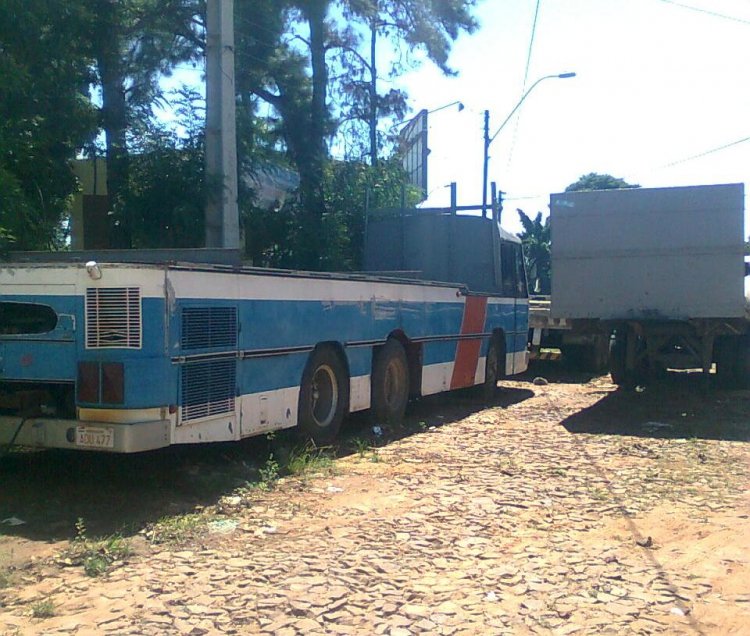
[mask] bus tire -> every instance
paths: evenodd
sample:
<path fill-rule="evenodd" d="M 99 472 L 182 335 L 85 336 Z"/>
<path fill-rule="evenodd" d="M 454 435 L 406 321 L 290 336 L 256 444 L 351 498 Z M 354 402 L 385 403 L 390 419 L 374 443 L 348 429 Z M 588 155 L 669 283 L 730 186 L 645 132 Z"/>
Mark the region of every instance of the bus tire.
<path fill-rule="evenodd" d="M 485 370 L 485 378 L 481 388 L 481 396 L 486 401 L 492 401 L 496 395 L 498 382 L 503 375 L 500 370 L 501 359 L 504 365 L 505 359 L 504 350 L 502 346 L 499 342 L 499 337 L 493 336 L 490 341 L 486 357 Z"/>
<path fill-rule="evenodd" d="M 401 343 L 397 339 L 389 338 L 384 346 L 375 352 L 371 380 L 371 413 L 375 423 L 398 423 L 403 419 L 409 396 L 409 372 L 407 356 Z"/>
<path fill-rule="evenodd" d="M 319 444 L 326 444 L 334 440 L 348 411 L 349 399 L 349 378 L 345 364 L 336 350 L 329 346 L 320 346 L 312 351 L 306 365 L 301 379 L 298 407 L 298 426 L 301 434 Z"/>

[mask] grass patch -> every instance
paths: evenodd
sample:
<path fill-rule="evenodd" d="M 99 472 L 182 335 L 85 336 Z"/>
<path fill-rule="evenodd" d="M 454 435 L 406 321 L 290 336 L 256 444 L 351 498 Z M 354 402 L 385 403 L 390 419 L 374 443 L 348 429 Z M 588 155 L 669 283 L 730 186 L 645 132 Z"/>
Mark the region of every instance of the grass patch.
<path fill-rule="evenodd" d="M 8 569 L 4 568 L 0 568 L 0 590 L 10 587 L 13 583 L 13 579 L 12 572 Z"/>
<path fill-rule="evenodd" d="M 197 533 L 207 525 L 211 519 L 205 515 L 194 513 L 181 515 L 164 517 L 155 522 L 146 533 L 152 544 L 166 544 L 170 545 L 183 543 L 194 537 Z"/>
<path fill-rule="evenodd" d="M 51 599 L 45 599 L 32 604 L 32 617 L 41 619 L 55 617 L 55 607 Z"/>
<path fill-rule="evenodd" d="M 92 539 L 88 537 L 83 519 L 79 518 L 76 524 L 76 536 L 71 545 L 62 555 L 66 562 L 71 565 L 82 566 L 87 576 L 96 577 L 102 575 L 116 562 L 123 560 L 133 554 L 128 541 L 118 534 L 98 539 Z"/>
<path fill-rule="evenodd" d="M 290 474 L 296 476 L 308 476 L 314 474 L 331 474 L 334 470 L 334 460 L 329 447 L 317 447 L 311 443 L 306 445 L 292 450 L 286 463 L 285 470 Z"/>
<path fill-rule="evenodd" d="M 374 463 L 379 463 L 382 459 L 378 452 L 377 448 L 372 445 L 367 439 L 361 438 L 355 438 L 353 441 L 360 459 L 364 460 L 368 460 Z"/>

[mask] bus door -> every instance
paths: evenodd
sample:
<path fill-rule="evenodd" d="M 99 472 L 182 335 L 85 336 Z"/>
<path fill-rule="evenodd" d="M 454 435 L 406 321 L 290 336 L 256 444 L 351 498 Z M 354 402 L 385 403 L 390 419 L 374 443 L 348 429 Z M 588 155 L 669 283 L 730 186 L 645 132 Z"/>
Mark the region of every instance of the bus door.
<path fill-rule="evenodd" d="M 503 298 L 512 299 L 512 308 L 511 333 L 506 336 L 507 352 L 512 354 L 512 367 L 508 372 L 513 373 L 518 373 L 526 370 L 519 354 L 525 351 L 528 338 L 528 296 L 522 249 L 522 244 L 503 240 L 501 244 L 501 255 L 500 262 Z"/>

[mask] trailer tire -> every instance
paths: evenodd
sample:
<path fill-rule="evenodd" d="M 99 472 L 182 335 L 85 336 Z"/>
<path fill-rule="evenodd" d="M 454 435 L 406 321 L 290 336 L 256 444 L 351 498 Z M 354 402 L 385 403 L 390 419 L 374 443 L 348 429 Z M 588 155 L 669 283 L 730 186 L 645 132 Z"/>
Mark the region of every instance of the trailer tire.
<path fill-rule="evenodd" d="M 301 380 L 298 407 L 298 426 L 301 434 L 319 444 L 329 443 L 335 438 L 348 411 L 349 399 L 349 378 L 345 364 L 338 352 L 332 346 L 319 346 L 311 353 L 304 370 Z"/>
<path fill-rule="evenodd" d="M 716 340 L 715 345 L 716 379 L 719 387 L 727 389 L 742 388 L 744 378 L 747 377 L 743 365 L 743 360 L 746 356 L 745 351 L 748 345 L 746 338 L 730 337 L 721 337 Z"/>
<path fill-rule="evenodd" d="M 628 375 L 626 368 L 627 336 L 627 332 L 621 334 L 619 330 L 611 337 L 609 345 L 609 367 L 612 383 L 622 386 L 629 383 Z"/>
<path fill-rule="evenodd" d="M 735 351 L 734 380 L 734 386 L 740 389 L 746 389 L 750 388 L 750 335 L 747 334 L 736 340 L 737 346 Z"/>
<path fill-rule="evenodd" d="M 404 416 L 409 397 L 409 370 L 407 357 L 404 349 L 400 342 L 393 338 L 389 338 L 383 347 L 376 351 L 374 355 L 371 379 L 371 415 L 377 424 L 385 423 L 392 424 L 400 422 Z"/>

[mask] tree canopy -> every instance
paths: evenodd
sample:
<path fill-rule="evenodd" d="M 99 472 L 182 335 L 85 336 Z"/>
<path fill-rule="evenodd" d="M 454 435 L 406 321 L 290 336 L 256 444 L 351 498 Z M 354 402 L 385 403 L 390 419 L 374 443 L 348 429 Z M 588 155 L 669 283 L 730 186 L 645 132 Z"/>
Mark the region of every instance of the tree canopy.
<path fill-rule="evenodd" d="M 593 172 L 582 176 L 575 182 L 566 187 L 565 192 L 578 191 L 590 191 L 597 190 L 618 189 L 639 188 L 640 185 L 627 183 L 624 179 L 607 174 L 600 174 Z"/>
<path fill-rule="evenodd" d="M 531 292 L 539 294 L 551 294 L 551 248 L 550 217 L 542 218 L 542 212 L 538 212 L 533 221 L 522 209 L 517 209 L 521 223 L 524 229 L 518 236 L 522 240 L 527 276 Z"/>
<path fill-rule="evenodd" d="M 156 113 L 168 100 L 161 80 L 183 65 L 201 68 L 205 47 L 205 0 L 6 0 L 0 19 L 0 81 L 5 92 L 0 111 L 0 244 L 11 236 L 14 248 L 65 248 L 71 197 L 78 187 L 70 165 L 75 158 L 106 156 L 111 247 L 191 246 L 203 243 L 202 205 L 206 195 L 203 167 L 204 111 L 191 96 L 192 107 L 177 108 L 177 120 L 169 127 Z M 456 38 L 479 27 L 472 13 L 476 0 L 256 0 L 235 3 L 236 81 L 238 153 L 241 174 L 249 174 L 270 163 L 290 168 L 300 176 L 298 194 L 274 212 L 257 207 L 251 185 L 241 178 L 240 211 L 245 231 L 259 233 L 246 239 L 247 253 L 260 262 L 313 269 L 358 266 L 366 193 L 389 191 L 387 198 L 400 198 L 404 180 L 397 163 L 387 157 L 387 135 L 376 131 L 375 144 L 385 155 L 382 167 L 367 164 L 368 127 L 387 117 L 404 118 L 407 94 L 392 89 L 380 94 L 377 80 L 395 77 L 422 56 L 450 74 L 449 53 Z M 378 38 L 392 40 L 398 55 L 376 61 L 371 48 Z M 341 159 L 334 162 L 331 147 Z"/>

